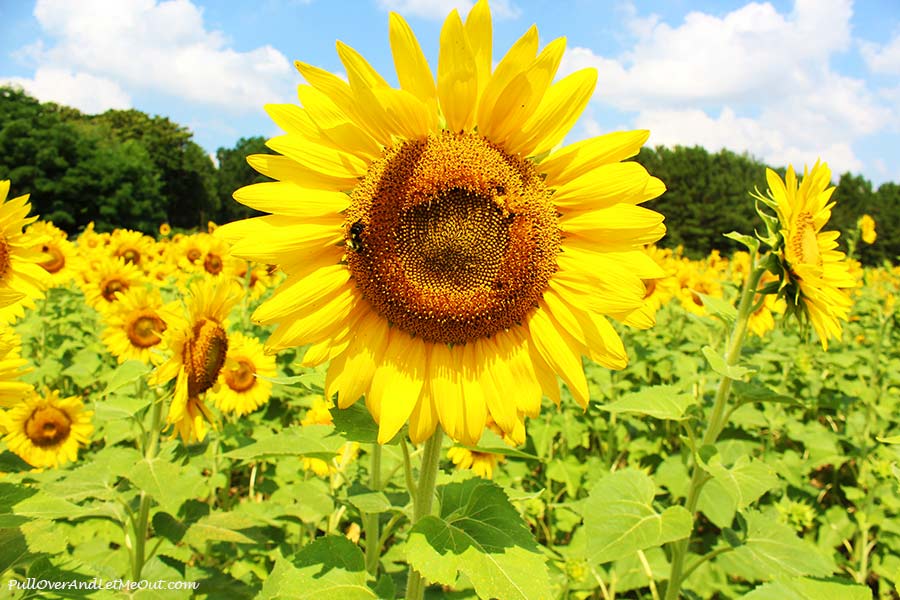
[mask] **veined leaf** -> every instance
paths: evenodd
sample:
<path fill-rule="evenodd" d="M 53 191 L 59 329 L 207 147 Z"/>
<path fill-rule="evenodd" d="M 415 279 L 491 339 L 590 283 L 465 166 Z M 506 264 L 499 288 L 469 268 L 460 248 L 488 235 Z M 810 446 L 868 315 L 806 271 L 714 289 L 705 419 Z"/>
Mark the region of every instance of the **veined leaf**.
<path fill-rule="evenodd" d="M 715 454 L 706 462 L 701 465 L 713 478 L 705 484 L 700 496 L 698 507 L 714 524 L 721 528 L 730 526 L 736 511 L 745 509 L 753 502 L 778 484 L 779 480 L 774 470 L 763 462 L 743 455 L 730 467 L 725 467 L 722 463 L 720 455 Z"/>
<path fill-rule="evenodd" d="M 142 459 L 123 475 L 137 487 L 146 493 L 166 511 L 173 515 L 178 513 L 179 508 L 186 500 L 194 498 L 206 490 L 203 478 L 195 468 L 176 465 L 160 457 L 156 457 L 149 459 Z"/>
<path fill-rule="evenodd" d="M 680 389 L 676 386 L 668 385 L 660 385 L 645 388 L 640 391 L 623 395 L 620 399 L 612 403 L 598 406 L 602 410 L 615 413 L 630 413 L 646 415 L 657 419 L 678 420 L 685 418 L 684 413 L 695 401 L 693 395 Z"/>
<path fill-rule="evenodd" d="M 628 557 L 637 551 L 660 546 L 671 541 L 681 539 L 690 535 L 693 523 L 690 513 L 684 507 L 672 506 L 659 513 L 652 504 L 657 489 L 651 478 L 643 472 L 633 469 L 624 469 L 604 477 L 592 490 L 584 506 L 584 526 L 588 539 L 587 549 L 588 559 L 595 563 L 603 563 Z"/>
<path fill-rule="evenodd" d="M 224 456 L 239 460 L 256 460 L 264 458 L 279 456 L 305 456 L 329 460 L 334 457 L 347 440 L 343 437 L 335 433 L 333 427 L 326 425 L 311 425 L 290 428 L 246 446 L 227 452 Z"/>
<path fill-rule="evenodd" d="M 473 478 L 460 482 L 451 483 L 438 488 L 442 515 L 425 517 L 412 527 L 406 547 L 409 563 L 429 581 L 452 585 L 460 572 L 469 579 L 480 597 L 512 599 L 541 599 L 550 597 L 549 577 L 545 561 L 525 524 L 502 490 L 493 483 L 477 478 Z"/>
<path fill-rule="evenodd" d="M 276 561 L 274 569 L 265 581 L 257 600 L 370 600 L 378 597 L 366 584 L 365 562 L 361 549 L 343 536 L 326 536 L 316 540 L 299 551 L 292 560 L 280 558 Z"/>
<path fill-rule="evenodd" d="M 742 597 L 745 600 L 872 600 L 872 592 L 870 588 L 864 585 L 859 585 L 830 581 L 819 581 L 807 578 L 795 578 L 793 579 L 782 579 L 761 585 Z"/>

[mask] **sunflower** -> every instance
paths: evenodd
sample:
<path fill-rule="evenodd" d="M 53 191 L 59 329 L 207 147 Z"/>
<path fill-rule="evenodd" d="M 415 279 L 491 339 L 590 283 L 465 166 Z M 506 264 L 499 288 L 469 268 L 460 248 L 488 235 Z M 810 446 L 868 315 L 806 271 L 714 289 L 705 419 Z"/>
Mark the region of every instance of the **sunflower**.
<path fill-rule="evenodd" d="M 641 306 L 646 289 L 641 279 L 662 278 L 665 274 L 640 248 L 664 235 L 663 216 L 638 205 L 663 193 L 664 185 L 635 162 L 619 162 L 636 154 L 650 134 L 645 131 L 611 133 L 557 149 L 593 94 L 597 71 L 585 68 L 553 83 L 566 43 L 561 37 L 538 52 L 538 31 L 533 26 L 493 68 L 491 18 L 486 0 L 476 4 L 464 23 L 455 10 L 443 24 L 436 81 L 410 26 L 397 14 L 391 14 L 389 32 L 400 89 L 393 89 L 355 50 L 339 42 L 337 49 L 349 81 L 306 63 L 295 64 L 308 83 L 298 89 L 302 105 L 269 105 L 266 110 L 287 134 L 267 142 L 280 155 L 249 156 L 250 165 L 276 181 L 252 185 L 234 192 L 237 200 L 268 215 L 221 226 L 217 233 L 232 242 L 234 256 L 280 267 L 288 276 L 274 296 L 253 313 L 258 323 L 279 325 L 266 344 L 272 350 L 309 344 L 303 363 L 313 365 L 329 361 L 325 394 L 345 408 L 363 397 L 379 428 L 378 441 L 387 442 L 407 423 L 414 443 L 429 438 L 439 424 L 452 438 L 471 445 L 478 441 L 489 414 L 506 434 L 517 430 L 523 416 L 538 415 L 543 394 L 560 402 L 559 376 L 582 407 L 590 401 L 581 355 L 618 370 L 628 363 L 623 344 L 606 316 L 624 320 Z"/>
<path fill-rule="evenodd" d="M 31 217 L 27 216 L 31 209 L 27 194 L 6 201 L 10 186 L 9 180 L 0 181 L 0 307 L 5 307 L 3 322 L 10 322 L 24 315 L 23 307 L 33 307 L 35 299 L 43 297 L 43 292 L 49 281 L 49 274 L 37 264 L 43 259 L 42 254 L 32 248 L 35 237 L 23 232 L 23 228 L 37 220 L 37 216 Z"/>
<path fill-rule="evenodd" d="M 858 219 L 857 226 L 860 232 L 860 235 L 863 242 L 870 245 L 874 243 L 877 239 L 876 224 L 873 218 L 869 214 L 864 214 Z"/>
<path fill-rule="evenodd" d="M 170 323 L 166 335 L 172 356 L 151 375 L 150 383 L 157 386 L 176 378 L 174 395 L 167 416 L 167 422 L 187 444 L 196 439 L 202 442 L 208 430 L 208 423 L 214 419 L 200 396 L 215 386 L 226 360 L 229 342 L 225 327 L 228 314 L 238 299 L 236 292 L 239 288 L 227 279 L 220 284 L 208 278 L 192 284 L 187 302 L 187 316 Z"/>
<path fill-rule="evenodd" d="M 28 227 L 27 232 L 38 240 L 33 249 L 41 253 L 43 257 L 38 264 L 49 274 L 49 287 L 58 287 L 63 286 L 74 279 L 80 270 L 79 264 L 80 260 L 75 246 L 69 241 L 65 232 L 49 222 L 37 221 Z"/>
<path fill-rule="evenodd" d="M 177 303 L 164 304 L 160 295 L 156 289 L 151 290 L 143 286 L 135 286 L 124 292 L 118 292 L 118 300 L 111 305 L 105 315 L 106 328 L 101 334 L 101 338 L 109 351 L 121 363 L 130 360 L 138 360 L 147 364 L 160 364 L 164 359 L 160 345 L 169 323 L 177 313 Z"/>
<path fill-rule="evenodd" d="M 835 188 L 829 187 L 831 172 L 826 164 L 817 162 L 810 172 L 804 169 L 804 176 L 799 185 L 793 167 L 789 166 L 784 181 L 775 171 L 767 170 L 768 198 L 757 195 L 758 199 L 775 209 L 780 225 L 777 247 L 781 281 L 779 296 L 785 299 L 788 311 L 807 319 L 812 324 L 824 349 L 827 349 L 829 339 L 841 337 L 841 320 L 847 321 L 852 303 L 848 290 L 858 285 L 844 254 L 836 249 L 839 231 L 821 231 L 829 219 L 834 202 L 829 202 Z"/>
<path fill-rule="evenodd" d="M 258 377 L 271 378 L 276 376 L 275 357 L 264 353 L 263 345 L 257 339 L 235 332 L 230 337 L 225 363 L 219 375 L 218 390 L 210 390 L 209 395 L 217 408 L 226 413 L 233 413 L 239 416 L 247 414 L 262 406 L 270 398 L 272 382 Z"/>
<path fill-rule="evenodd" d="M 23 368 L 29 363 L 20 356 L 21 348 L 21 341 L 17 333 L 11 328 L 0 325 L 0 407 L 7 408 L 13 407 L 33 392 L 33 385 L 20 381 L 21 377 L 31 370 Z"/>
<path fill-rule="evenodd" d="M 161 237 L 168 237 L 171 233 L 171 227 L 168 223 L 164 223 L 160 224 L 158 231 Z"/>
<path fill-rule="evenodd" d="M 78 396 L 60 398 L 58 391 L 49 391 L 42 395 L 34 392 L 0 417 L 0 422 L 7 433 L 3 439 L 10 450 L 34 467 L 56 467 L 64 463 L 77 460 L 78 445 L 87 445 L 93 429 L 90 419 L 93 413 L 85 410 L 82 401 Z"/>
<path fill-rule="evenodd" d="M 493 473 L 499 464 L 506 459 L 503 455 L 472 450 L 461 446 L 454 446 L 449 449 L 447 453 L 447 458 L 451 460 L 458 470 L 470 470 L 478 476 L 485 479 L 492 479 Z"/>
<path fill-rule="evenodd" d="M 86 281 L 82 286 L 87 303 L 102 312 L 106 311 L 119 298 L 118 293 L 126 291 L 132 287 L 142 285 L 143 275 L 137 266 L 119 257 L 114 258 L 102 257 L 89 261 L 84 274 Z"/>

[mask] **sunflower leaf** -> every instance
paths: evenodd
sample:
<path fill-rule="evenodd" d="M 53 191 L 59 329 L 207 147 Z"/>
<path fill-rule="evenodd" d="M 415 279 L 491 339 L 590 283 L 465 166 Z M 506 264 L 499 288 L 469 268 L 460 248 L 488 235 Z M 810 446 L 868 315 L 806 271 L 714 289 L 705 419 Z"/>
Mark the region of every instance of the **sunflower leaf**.
<path fill-rule="evenodd" d="M 239 460 L 255 460 L 279 456 L 304 456 L 329 460 L 335 456 L 346 442 L 346 438 L 335 433 L 333 427 L 326 425 L 310 425 L 290 428 L 240 448 L 228 452 L 223 456 Z"/>
<path fill-rule="evenodd" d="M 857 585 L 835 581 L 819 581 L 807 578 L 793 578 L 791 579 L 782 579 L 761 585 L 742 597 L 745 600 L 871 600 L 873 596 L 870 588 L 864 585 Z"/>
<path fill-rule="evenodd" d="M 702 348 L 702 352 L 714 372 L 734 380 L 738 380 L 755 371 L 753 369 L 736 365 L 728 365 L 723 357 L 716 352 L 712 347 L 707 345 Z"/>
<path fill-rule="evenodd" d="M 706 461 L 701 458 L 701 465 L 713 478 L 705 484 L 700 496 L 698 507 L 713 523 L 721 528 L 730 526 L 737 510 L 742 510 L 778 484 L 779 479 L 774 470 L 763 462 L 743 455 L 730 467 L 723 466 L 720 454 L 715 454 Z"/>
<path fill-rule="evenodd" d="M 472 582 L 477 596 L 515 599 L 550 598 L 549 576 L 545 561 L 525 524 L 500 487 L 476 477 L 464 481 L 451 483 L 438 488 L 441 511 L 440 516 L 426 516 L 412 527 L 406 546 L 409 563 L 429 581 L 450 585 L 455 583 L 460 572 Z"/>
<path fill-rule="evenodd" d="M 167 512 L 177 514 L 179 509 L 184 502 L 201 494 L 206 490 L 204 479 L 196 469 L 188 466 L 177 465 L 161 457 L 140 459 L 130 470 L 122 473 L 130 482 L 147 494 Z"/>
<path fill-rule="evenodd" d="M 257 600 L 289 599 L 294 600 L 366 600 L 378 598 L 366 584 L 365 560 L 361 551 L 355 544 L 342 536 L 325 536 L 306 546 L 290 559 L 278 558 L 273 570 L 266 579 Z"/>
<path fill-rule="evenodd" d="M 635 469 L 624 469 L 606 476 L 595 485 L 583 506 L 584 526 L 588 539 L 587 558 L 594 563 L 604 563 L 628 557 L 637 551 L 660 546 L 666 543 L 687 537 L 691 532 L 693 524 L 691 514 L 682 506 L 672 506 L 659 513 L 652 504 L 657 491 L 654 481 L 646 474 Z"/>
<path fill-rule="evenodd" d="M 668 385 L 659 385 L 645 388 L 640 391 L 623 395 L 619 400 L 609 404 L 598 406 L 602 410 L 614 413 L 631 413 L 645 415 L 658 419 L 675 420 L 684 419 L 686 410 L 696 402 L 693 395 L 680 389 L 676 386 Z"/>

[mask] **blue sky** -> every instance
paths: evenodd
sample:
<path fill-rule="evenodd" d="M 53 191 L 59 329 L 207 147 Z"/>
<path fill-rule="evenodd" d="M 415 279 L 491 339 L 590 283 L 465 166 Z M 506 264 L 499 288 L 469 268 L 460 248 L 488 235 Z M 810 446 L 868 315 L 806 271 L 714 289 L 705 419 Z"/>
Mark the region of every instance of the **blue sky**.
<path fill-rule="evenodd" d="M 543 43 L 566 35 L 567 50 L 559 76 L 584 67 L 597 67 L 600 79 L 594 96 L 568 142 L 616 129 L 650 128 L 650 144 L 701 144 L 714 152 L 723 147 L 751 154 L 774 165 L 793 164 L 799 168 L 821 156 L 836 172 L 859 172 L 875 183 L 900 180 L 900 2 L 896 0 L 774 0 L 770 2 L 658 0 L 637 1 L 543 0 L 494 0 L 494 61 L 533 23 L 538 25 Z M 218 147 L 230 147 L 242 136 L 279 134 L 263 110 L 265 103 L 296 102 L 295 86 L 303 81 L 291 65 L 297 59 L 343 74 L 333 43 L 337 38 L 359 50 L 389 81 L 395 82 L 387 34 L 388 12 L 395 9 L 409 20 L 434 69 L 437 63 L 437 42 L 442 20 L 452 8 L 468 9 L 467 0 L 259 0 L 252 2 L 197 0 L 0 0 L 0 81 L 20 85 L 37 98 L 72 105 L 88 113 L 131 107 L 168 117 L 192 129 L 196 141 L 213 155 Z"/>

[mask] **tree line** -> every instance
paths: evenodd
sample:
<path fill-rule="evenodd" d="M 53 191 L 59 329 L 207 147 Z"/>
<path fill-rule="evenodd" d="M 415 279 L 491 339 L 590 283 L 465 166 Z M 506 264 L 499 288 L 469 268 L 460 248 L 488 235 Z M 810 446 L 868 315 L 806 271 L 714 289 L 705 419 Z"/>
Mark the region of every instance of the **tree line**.
<path fill-rule="evenodd" d="M 246 164 L 246 155 L 269 152 L 262 137 L 240 138 L 233 148 L 218 148 L 215 163 L 193 139 L 191 131 L 165 117 L 148 115 L 138 110 L 111 110 L 98 115 L 87 115 L 69 107 L 38 101 L 17 88 L 0 87 L 0 179 L 11 179 L 12 196 L 30 192 L 34 211 L 74 235 L 92 220 L 99 232 L 121 227 L 153 233 L 163 221 L 180 229 L 204 228 L 207 220 L 222 223 L 254 215 L 253 211 L 232 200 L 232 192 L 241 186 L 268 180 Z M 749 191 L 766 189 L 765 164 L 748 155 L 724 150 L 712 154 L 701 147 L 667 147 L 644 148 L 635 159 L 667 184 L 667 193 L 650 204 L 665 216 L 669 232 L 660 244 L 671 247 L 682 245 L 688 256 L 701 256 L 716 248 L 725 254 L 737 248 L 736 244 L 722 235 L 733 230 L 750 233 L 759 223 Z M 868 265 L 900 258 L 900 184 L 888 181 L 876 189 L 862 176 L 844 172 L 839 178 L 833 198 L 837 201 L 829 228 L 842 230 L 844 239 L 856 228 L 857 218 L 867 212 L 877 223 L 878 239 L 874 245 L 858 244 L 857 255 Z M 784 176 L 784 167 L 774 169 Z"/>

